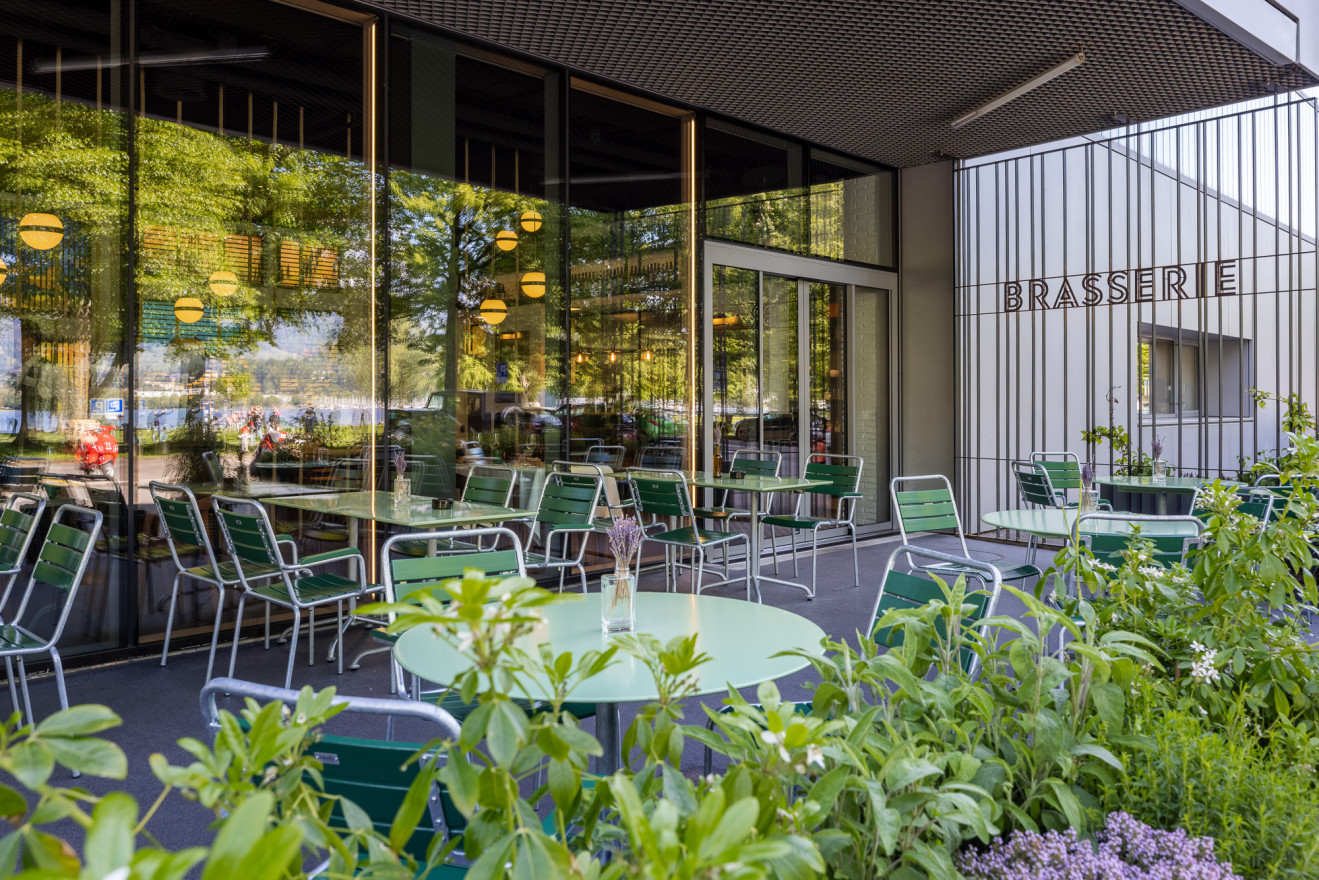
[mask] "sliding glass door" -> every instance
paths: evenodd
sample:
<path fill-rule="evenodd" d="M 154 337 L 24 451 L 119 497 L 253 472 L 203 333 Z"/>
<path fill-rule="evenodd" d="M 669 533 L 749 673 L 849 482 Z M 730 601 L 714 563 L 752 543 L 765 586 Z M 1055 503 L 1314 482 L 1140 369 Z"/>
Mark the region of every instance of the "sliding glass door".
<path fill-rule="evenodd" d="M 706 294 L 703 344 L 705 376 L 703 463 L 709 469 L 718 462 L 726 472 L 739 450 L 777 452 L 781 457 L 780 475 L 799 475 L 813 454 L 853 455 L 863 458 L 862 491 L 866 497 L 857 510 L 857 521 L 865 526 L 888 523 L 887 483 L 890 471 L 889 366 L 889 293 L 896 285 L 896 274 L 707 241 L 705 266 Z M 812 498 L 812 513 L 825 516 L 832 498 Z"/>

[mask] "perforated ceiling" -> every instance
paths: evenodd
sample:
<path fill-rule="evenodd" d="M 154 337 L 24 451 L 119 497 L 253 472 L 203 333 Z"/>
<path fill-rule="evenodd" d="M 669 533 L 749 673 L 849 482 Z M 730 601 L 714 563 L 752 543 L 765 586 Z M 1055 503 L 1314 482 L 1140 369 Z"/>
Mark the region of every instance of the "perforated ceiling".
<path fill-rule="evenodd" d="M 1171 0 L 666 0 L 376 0 L 378 5 L 665 96 L 898 167 L 1016 148 L 1113 127 L 1113 113 L 1143 121 L 1262 96 L 1271 82 L 1286 90 L 1315 84 L 1304 71 L 1273 66 Z M 1086 64 L 954 132 L 949 121 L 1080 51 L 1086 52 Z"/>

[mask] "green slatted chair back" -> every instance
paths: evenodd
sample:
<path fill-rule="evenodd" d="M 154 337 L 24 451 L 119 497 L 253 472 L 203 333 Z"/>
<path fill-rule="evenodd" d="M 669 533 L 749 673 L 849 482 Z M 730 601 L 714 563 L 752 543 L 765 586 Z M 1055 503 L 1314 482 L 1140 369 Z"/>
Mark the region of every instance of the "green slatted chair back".
<path fill-rule="evenodd" d="M 671 517 L 689 521 L 685 524 L 695 528 L 690 495 L 685 478 L 680 471 L 635 468 L 628 471 L 628 482 L 638 513 L 655 517 Z"/>
<path fill-rule="evenodd" d="M 270 524 L 260 506 L 244 500 L 216 495 L 212 499 L 230 555 L 235 561 L 241 582 L 247 587 L 247 573 L 258 571 L 268 573 L 271 568 L 282 572 L 285 566 Z M 244 513 L 232 508 L 251 509 L 253 513 Z"/>
<path fill-rule="evenodd" d="M 535 520 L 535 526 L 545 525 L 551 528 L 562 527 L 589 527 L 593 523 L 601 489 L 600 477 L 590 474 L 569 474 L 555 473 L 549 475 L 543 490 Z"/>
<path fill-rule="evenodd" d="M 827 480 L 829 484 L 804 490 L 809 493 L 840 497 L 855 496 L 858 491 L 863 464 L 862 459 L 857 456 L 817 453 L 812 455 L 806 466 L 803 478 L 810 480 Z"/>
<path fill-rule="evenodd" d="M 683 466 L 683 452 L 680 447 L 655 445 L 644 448 L 637 457 L 638 468 L 660 471 L 677 471 Z"/>
<path fill-rule="evenodd" d="M 956 532 L 964 557 L 969 557 L 950 481 L 944 475 L 921 475 L 895 478 L 890 483 L 892 507 L 896 514 L 902 541 L 908 543 L 910 534 L 929 532 Z M 936 482 L 936 488 L 908 489 L 899 488 L 908 484 Z"/>
<path fill-rule="evenodd" d="M 369 816 L 374 827 L 386 836 L 418 773 L 430 773 L 434 755 L 421 761 L 410 760 L 423 746 L 419 743 L 385 741 L 330 734 L 322 736 L 311 749 L 313 757 L 321 763 L 325 793 L 349 798 Z M 354 714 L 415 719 L 428 726 L 427 736 L 452 741 L 459 737 L 459 725 L 451 715 L 439 707 L 416 701 L 337 696 L 334 703 L 346 706 L 340 715 Z M 212 730 L 218 729 L 217 695 L 224 694 L 255 699 L 261 703 L 278 701 L 290 706 L 297 704 L 299 692 L 228 678 L 217 678 L 207 683 L 200 694 L 203 718 Z M 439 815 L 433 810 L 423 812 L 405 845 L 407 851 L 424 864 L 428 847 L 438 834 L 461 834 L 467 825 L 443 789 L 438 789 Z M 344 818 L 337 804 L 332 811 L 332 823 L 341 828 Z"/>
<path fill-rule="evenodd" d="M 462 577 L 466 569 L 476 569 L 488 576 L 525 576 L 526 572 L 520 541 L 512 530 L 502 527 L 473 528 L 398 535 L 389 539 L 382 548 L 382 557 L 389 561 L 385 569 L 385 585 L 390 601 L 402 601 L 418 593 L 430 591 L 448 581 Z M 510 548 L 449 554 L 428 557 L 394 556 L 392 552 L 397 544 L 433 540 L 438 542 L 482 540 L 492 536 L 496 547 L 501 537 L 509 539 Z"/>
<path fill-rule="evenodd" d="M 1032 452 L 1030 462 L 1047 474 L 1054 491 L 1063 493 L 1060 501 L 1065 501 L 1067 493 L 1073 491 L 1079 492 L 1081 488 L 1081 470 L 1078 455 L 1068 452 Z"/>
<path fill-rule="evenodd" d="M 14 625 L 21 625 L 26 610 L 37 587 L 52 588 L 62 595 L 60 611 L 55 626 L 47 644 L 52 645 L 58 642 L 73 605 L 103 523 L 103 514 L 99 511 L 66 503 L 58 509 L 47 532 L 13 621 Z"/>
<path fill-rule="evenodd" d="M 46 498 L 34 494 L 15 492 L 10 495 L 0 516 L 0 576 L 14 574 L 20 571 L 46 504 Z M 7 594 L 4 599 L 0 599 L 0 607 L 3 607 Z"/>
<path fill-rule="evenodd" d="M 186 552 L 194 548 L 202 551 L 208 568 L 218 583 L 224 583 L 205 522 L 194 494 L 187 486 L 152 481 L 149 485 L 149 490 L 158 512 L 163 531 L 175 565 L 182 571 L 187 569 L 180 555 L 181 548 Z"/>
<path fill-rule="evenodd" d="M 418 743 L 397 742 L 326 735 L 313 747 L 313 756 L 323 764 L 321 773 L 326 793 L 349 799 L 369 816 L 376 831 L 388 838 L 395 817 L 420 769 L 411 759 L 422 746 Z M 466 829 L 466 821 L 445 792 L 441 791 L 440 802 L 444 824 L 438 828 L 429 811 L 423 811 L 403 848 L 421 863 L 425 863 L 428 849 L 435 836 L 447 830 L 449 834 L 460 834 Z M 347 827 L 341 808 L 337 803 L 331 813 L 332 826 L 340 829 Z"/>
<path fill-rule="evenodd" d="M 1060 499 L 1055 495 L 1051 479 L 1047 470 L 1040 469 L 1030 462 L 1017 461 L 1010 464 L 1014 475 L 1022 502 L 1029 506 L 1037 506 L 1049 508 L 1060 507 Z"/>
<path fill-rule="evenodd" d="M 1275 499 L 1273 492 L 1254 490 L 1242 490 L 1237 493 L 1238 497 L 1242 499 L 1237 509 L 1241 512 L 1254 518 L 1262 523 L 1267 523 L 1272 519 Z"/>
<path fill-rule="evenodd" d="M 1201 543 L 1198 536 L 1156 534 L 1161 523 L 1182 523 L 1200 528 L 1203 524 L 1196 516 L 1148 516 L 1117 513 L 1083 514 L 1078 525 L 1083 528 L 1087 521 L 1107 521 L 1120 522 L 1141 529 L 1142 536 L 1154 545 L 1153 558 L 1158 565 L 1168 567 L 1185 561 L 1187 553 Z M 1118 534 L 1079 534 L 1079 541 L 1088 547 L 1098 560 L 1115 565 L 1122 564 L 1121 554 L 1130 545 L 1131 533 Z"/>
<path fill-rule="evenodd" d="M 750 449 L 740 449 L 735 451 L 731 459 L 730 470 L 741 470 L 750 476 L 765 477 L 778 477 L 782 459 L 781 453 L 774 451 Z"/>
<path fill-rule="evenodd" d="M 590 447 L 586 452 L 584 461 L 588 463 L 606 465 L 615 471 L 622 467 L 626 451 L 624 446 L 615 445 L 601 446 Z"/>
<path fill-rule="evenodd" d="M 506 507 L 510 504 L 516 476 L 511 468 L 484 466 L 474 467 L 467 478 L 461 500 L 465 502 L 481 503 Z"/>
<path fill-rule="evenodd" d="M 962 619 L 963 629 L 973 628 L 993 612 L 1002 586 L 991 566 L 968 559 L 963 559 L 915 547 L 900 547 L 890 555 L 881 588 L 871 619 L 871 638 L 880 646 L 897 647 L 903 644 L 903 633 L 890 627 L 879 628 L 878 623 L 889 611 L 922 607 L 932 601 L 945 601 L 943 591 L 932 578 L 916 573 L 906 573 L 895 570 L 896 559 L 901 555 L 936 562 L 943 562 L 985 570 L 980 573 L 968 573 L 968 584 L 964 604 L 974 607 L 972 613 Z M 964 670 L 971 673 L 976 662 L 975 652 L 965 648 L 960 651 L 960 659 Z M 941 638 L 945 632 L 941 621 L 938 630 Z M 973 587 L 978 582 L 979 590 Z"/>

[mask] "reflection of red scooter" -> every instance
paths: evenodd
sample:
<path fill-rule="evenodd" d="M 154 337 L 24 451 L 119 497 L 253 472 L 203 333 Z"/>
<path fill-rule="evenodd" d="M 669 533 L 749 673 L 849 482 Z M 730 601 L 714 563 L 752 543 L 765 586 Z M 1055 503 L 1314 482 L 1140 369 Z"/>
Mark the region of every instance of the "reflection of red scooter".
<path fill-rule="evenodd" d="M 75 448 L 75 460 L 80 469 L 86 474 L 98 474 L 110 477 L 114 477 L 114 467 L 119 451 L 113 428 L 109 426 L 100 426 L 99 428 L 80 437 Z"/>
<path fill-rule="evenodd" d="M 289 434 L 283 431 L 277 426 L 271 426 L 262 437 L 258 447 L 258 456 L 263 452 L 268 451 L 273 455 L 277 450 L 279 444 L 285 441 L 289 438 Z"/>

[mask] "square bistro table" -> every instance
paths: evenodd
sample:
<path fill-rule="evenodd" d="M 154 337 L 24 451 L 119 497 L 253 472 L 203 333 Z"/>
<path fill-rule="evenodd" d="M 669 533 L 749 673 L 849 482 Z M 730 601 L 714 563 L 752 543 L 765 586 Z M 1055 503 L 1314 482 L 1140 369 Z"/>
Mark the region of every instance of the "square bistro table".
<path fill-rule="evenodd" d="M 760 496 L 778 492 L 800 491 L 821 486 L 829 485 L 829 481 L 808 479 L 797 477 L 778 477 L 747 474 L 744 479 L 732 479 L 724 474 L 717 474 L 707 471 L 685 471 L 685 475 L 690 485 L 721 490 L 748 492 L 749 501 L 748 508 L 751 522 L 750 543 L 748 566 L 758 597 L 760 581 L 767 581 L 790 586 L 809 591 L 804 585 L 789 581 L 760 574 L 761 554 Z"/>
<path fill-rule="evenodd" d="M 669 593 L 640 592 L 636 594 L 636 632 L 651 634 L 664 643 L 677 636 L 696 635 L 696 650 L 710 655 L 710 660 L 693 670 L 694 695 L 724 693 L 730 685 L 739 689 L 786 676 L 809 666 L 808 658 L 780 653 L 794 648 L 820 655 L 823 630 L 812 621 L 783 609 L 722 597 Z M 654 701 L 658 696 L 653 674 L 643 662 L 621 652 L 603 672 L 579 683 L 570 694 L 571 701 L 597 704 L 596 735 L 604 750 L 596 769 L 604 777 L 622 767 L 619 703 Z M 535 658 L 541 644 L 549 644 L 556 653 L 605 650 L 611 638 L 602 631 L 598 602 L 566 601 L 543 606 L 544 619 L 515 645 Z M 404 669 L 422 679 L 447 686 L 471 666 L 472 658 L 438 636 L 432 626 L 418 626 L 402 633 L 394 647 L 395 658 Z M 527 699 L 543 700 L 554 690 L 540 673 L 517 677 Z"/>
<path fill-rule="evenodd" d="M 349 521 L 349 546 L 358 547 L 358 522 L 366 520 L 407 527 L 417 531 L 433 530 L 462 525 L 484 523 L 497 523 L 534 516 L 536 511 L 471 502 L 455 502 L 449 510 L 433 510 L 430 497 L 413 496 L 408 509 L 394 507 L 392 493 L 380 491 L 354 491 L 313 495 L 268 497 L 260 499 L 264 504 L 315 513 L 343 516 Z M 428 551 L 434 551 L 433 542 Z"/>

